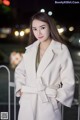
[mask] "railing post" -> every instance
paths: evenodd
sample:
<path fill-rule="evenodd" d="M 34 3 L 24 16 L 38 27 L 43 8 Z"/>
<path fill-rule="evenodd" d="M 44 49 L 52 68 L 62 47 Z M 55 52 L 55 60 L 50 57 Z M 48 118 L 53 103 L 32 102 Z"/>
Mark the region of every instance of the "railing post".
<path fill-rule="evenodd" d="M 0 65 L 0 69 L 3 68 L 5 68 L 7 70 L 8 76 L 8 111 L 9 113 L 8 120 L 11 120 L 11 115 L 10 102 L 10 87 L 14 87 L 14 120 L 16 120 L 16 103 L 15 90 L 15 83 L 14 82 L 10 82 L 10 71 L 8 67 L 4 65 Z"/>
<path fill-rule="evenodd" d="M 78 109 L 78 120 L 80 120 L 80 80 L 78 81 L 79 83 L 79 90 L 78 88 L 79 93 L 78 102 L 79 102 Z"/>
<path fill-rule="evenodd" d="M 78 120 L 80 120 L 80 82 L 79 77 L 76 73 L 75 76 L 76 77 L 78 81 L 77 80 L 78 84 L 77 82 L 78 86 L 78 92 L 79 92 L 77 101 L 78 105 Z"/>
<path fill-rule="evenodd" d="M 8 107 L 9 117 L 8 115 L 9 120 L 10 120 L 10 86 L 9 88 L 10 80 L 10 71 L 8 67 L 4 65 L 0 65 L 0 68 L 5 68 L 7 70 L 8 76 Z"/>

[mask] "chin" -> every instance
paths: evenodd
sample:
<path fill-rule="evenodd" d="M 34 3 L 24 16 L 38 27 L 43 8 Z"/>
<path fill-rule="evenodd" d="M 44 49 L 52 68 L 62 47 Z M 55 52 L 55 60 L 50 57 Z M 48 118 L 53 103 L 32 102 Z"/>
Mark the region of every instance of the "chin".
<path fill-rule="evenodd" d="M 45 42 L 46 40 L 39 39 L 40 42 Z"/>

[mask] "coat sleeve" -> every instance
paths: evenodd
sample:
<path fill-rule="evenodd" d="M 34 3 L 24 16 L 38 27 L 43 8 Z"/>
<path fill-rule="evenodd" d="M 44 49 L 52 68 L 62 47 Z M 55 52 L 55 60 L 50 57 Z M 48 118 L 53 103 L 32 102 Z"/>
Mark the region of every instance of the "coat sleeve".
<path fill-rule="evenodd" d="M 25 85 L 26 74 L 24 62 L 24 61 L 23 57 L 21 61 L 19 64 L 16 68 L 14 73 L 15 83 L 15 93 L 17 97 L 20 97 L 20 93 L 19 90 L 21 89 L 22 85 Z"/>
<path fill-rule="evenodd" d="M 69 50 L 68 49 L 64 44 L 63 47 L 61 58 L 61 63 L 60 76 L 62 84 L 62 87 L 57 90 L 57 95 L 56 99 L 60 102 L 62 102 L 60 103 L 68 107 L 71 107 L 74 95 L 75 85 L 75 83 L 74 70 L 72 61 Z"/>

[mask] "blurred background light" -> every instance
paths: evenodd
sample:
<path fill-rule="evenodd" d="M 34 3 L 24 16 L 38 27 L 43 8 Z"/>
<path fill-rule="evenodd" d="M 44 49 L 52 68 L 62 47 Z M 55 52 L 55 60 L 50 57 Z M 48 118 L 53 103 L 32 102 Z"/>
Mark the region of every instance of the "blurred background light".
<path fill-rule="evenodd" d="M 27 28 L 24 30 L 26 34 L 29 34 L 30 30 L 31 29 Z"/>
<path fill-rule="evenodd" d="M 0 38 L 6 38 L 8 36 L 5 34 L 1 33 L 0 36 Z"/>
<path fill-rule="evenodd" d="M 10 1 L 8 0 L 3 0 L 3 4 L 7 6 L 11 5 L 10 4 Z"/>
<path fill-rule="evenodd" d="M 73 31 L 74 29 L 74 27 L 72 25 L 70 28 L 69 26 L 69 31 Z"/>
<path fill-rule="evenodd" d="M 10 34 L 11 32 L 11 28 L 0 28 L 0 32 L 6 34 Z"/>
<path fill-rule="evenodd" d="M 19 31 L 16 31 L 14 32 L 15 36 L 19 36 Z"/>
<path fill-rule="evenodd" d="M 64 28 L 58 28 L 59 35 L 60 33 L 61 35 L 64 31 Z"/>
<path fill-rule="evenodd" d="M 79 38 L 79 42 L 80 44 L 80 40 Z"/>
<path fill-rule="evenodd" d="M 60 25 L 56 25 L 57 29 L 61 28 L 60 27 Z"/>
<path fill-rule="evenodd" d="M 0 4 L 4 3 L 2 1 L 2 0 L 0 0 Z"/>
<path fill-rule="evenodd" d="M 80 56 L 80 52 L 78 52 L 77 55 Z"/>
<path fill-rule="evenodd" d="M 24 31 L 20 31 L 20 36 L 23 37 L 24 35 Z"/>
<path fill-rule="evenodd" d="M 41 12 L 45 12 L 45 9 L 42 8 L 40 11 Z"/>
<path fill-rule="evenodd" d="M 52 16 L 53 12 L 51 11 L 49 11 L 48 14 L 50 16 Z"/>

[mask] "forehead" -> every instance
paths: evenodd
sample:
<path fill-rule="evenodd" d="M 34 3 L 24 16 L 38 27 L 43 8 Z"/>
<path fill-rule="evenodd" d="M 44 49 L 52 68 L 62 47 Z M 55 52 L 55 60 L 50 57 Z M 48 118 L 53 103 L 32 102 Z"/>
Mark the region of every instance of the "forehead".
<path fill-rule="evenodd" d="M 33 19 L 32 26 L 33 27 L 39 27 L 45 25 L 45 26 L 48 25 L 47 23 L 36 19 L 34 21 Z"/>

